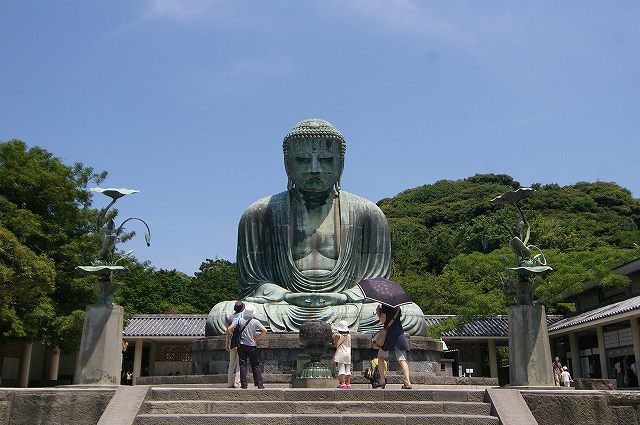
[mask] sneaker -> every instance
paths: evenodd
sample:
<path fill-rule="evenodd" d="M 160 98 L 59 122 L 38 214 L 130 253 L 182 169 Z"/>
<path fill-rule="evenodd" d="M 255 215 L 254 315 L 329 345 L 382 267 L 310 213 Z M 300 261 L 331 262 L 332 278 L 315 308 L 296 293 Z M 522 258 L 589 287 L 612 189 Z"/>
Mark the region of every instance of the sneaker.
<path fill-rule="evenodd" d="M 348 387 L 344 384 L 341 384 L 339 385 L 335 388 L 344 389 Z"/>
<path fill-rule="evenodd" d="M 265 386 L 262 384 L 261 384 L 256 387 L 259 389 L 265 389 Z"/>
<path fill-rule="evenodd" d="M 347 389 L 351 389 L 351 385 L 346 385 L 345 388 Z"/>

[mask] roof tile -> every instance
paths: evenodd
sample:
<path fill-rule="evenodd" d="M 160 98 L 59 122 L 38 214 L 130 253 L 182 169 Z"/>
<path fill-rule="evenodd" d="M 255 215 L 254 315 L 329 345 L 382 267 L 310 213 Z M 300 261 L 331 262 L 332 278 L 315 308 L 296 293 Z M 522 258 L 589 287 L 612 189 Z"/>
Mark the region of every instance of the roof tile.
<path fill-rule="evenodd" d="M 128 321 L 122 336 L 129 337 L 148 337 L 152 336 L 161 337 L 204 337 L 205 333 L 206 315 L 185 314 L 145 314 L 141 315 L 133 315 Z"/>

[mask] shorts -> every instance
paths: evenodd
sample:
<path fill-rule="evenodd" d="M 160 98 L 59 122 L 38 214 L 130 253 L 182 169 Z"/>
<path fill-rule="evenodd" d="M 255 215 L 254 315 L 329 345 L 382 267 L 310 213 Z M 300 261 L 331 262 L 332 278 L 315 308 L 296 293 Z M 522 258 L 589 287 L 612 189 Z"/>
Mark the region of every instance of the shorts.
<path fill-rule="evenodd" d="M 338 363 L 337 366 L 337 374 L 340 375 L 351 375 L 351 365 L 347 363 Z"/>
<path fill-rule="evenodd" d="M 407 352 L 404 350 L 394 350 L 395 356 L 398 361 L 407 361 L 407 356 L 406 358 Z M 391 351 L 385 351 L 380 348 L 378 351 L 378 357 L 385 358 L 389 358 L 390 352 Z"/>

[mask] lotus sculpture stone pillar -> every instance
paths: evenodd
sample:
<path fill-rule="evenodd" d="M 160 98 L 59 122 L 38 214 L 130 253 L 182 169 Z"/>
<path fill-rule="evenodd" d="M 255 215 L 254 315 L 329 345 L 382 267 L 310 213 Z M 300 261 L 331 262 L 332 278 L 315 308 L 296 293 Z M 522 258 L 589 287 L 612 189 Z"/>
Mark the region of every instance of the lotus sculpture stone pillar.
<path fill-rule="evenodd" d="M 93 188 L 92 191 L 104 194 L 113 200 L 99 213 L 95 227 L 95 231 L 100 233 L 102 240 L 101 247 L 97 255 L 90 265 L 76 267 L 99 278 L 95 283 L 98 293 L 98 303 L 86 306 L 82 338 L 73 381 L 74 384 L 115 385 L 120 384 L 122 355 L 121 350 L 123 327 L 124 307 L 113 304 L 114 293 L 120 284 L 113 281 L 113 277 L 119 273 L 127 271 L 125 267 L 117 263 L 129 255 L 132 251 L 118 256 L 115 251 L 116 243 L 123 230 L 125 223 L 132 220 L 140 221 L 145 225 L 147 232 L 145 236 L 148 247 L 150 243 L 150 233 L 149 226 L 142 219 L 135 217 L 127 219 L 117 228 L 111 217 L 104 226 L 103 220 L 107 217 L 108 211 L 120 197 L 138 192 L 137 190 L 109 188 Z"/>
<path fill-rule="evenodd" d="M 520 202 L 534 193 L 532 188 L 520 188 L 506 193 L 491 200 L 492 205 L 512 205 L 519 212 L 519 219 L 514 233 L 507 227 L 511 237 L 509 245 L 516 257 L 517 264 L 509 269 L 515 272 L 516 276 L 504 282 L 504 288 L 507 293 L 513 295 L 516 304 L 508 308 L 510 386 L 554 386 L 547 324 L 544 306 L 535 305 L 533 293 L 538 284 L 536 278 L 554 270 L 547 265 L 545 256 L 539 248 L 529 243 L 530 235 L 530 226 L 521 209 Z"/>

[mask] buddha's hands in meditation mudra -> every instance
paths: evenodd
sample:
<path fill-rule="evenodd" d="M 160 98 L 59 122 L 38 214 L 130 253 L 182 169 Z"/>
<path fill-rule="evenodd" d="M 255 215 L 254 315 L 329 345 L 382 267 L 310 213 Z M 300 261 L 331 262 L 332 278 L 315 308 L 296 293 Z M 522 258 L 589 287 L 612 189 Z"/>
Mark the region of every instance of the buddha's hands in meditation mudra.
<path fill-rule="evenodd" d="M 301 307 L 306 307 L 315 308 L 331 306 L 343 304 L 349 302 L 351 298 L 345 294 L 332 292 L 328 293 L 302 292 L 298 293 L 289 291 L 282 287 L 274 284 L 263 284 L 259 289 L 254 296 L 246 297 L 245 301 L 259 304 L 284 302 L 285 303 Z"/>

